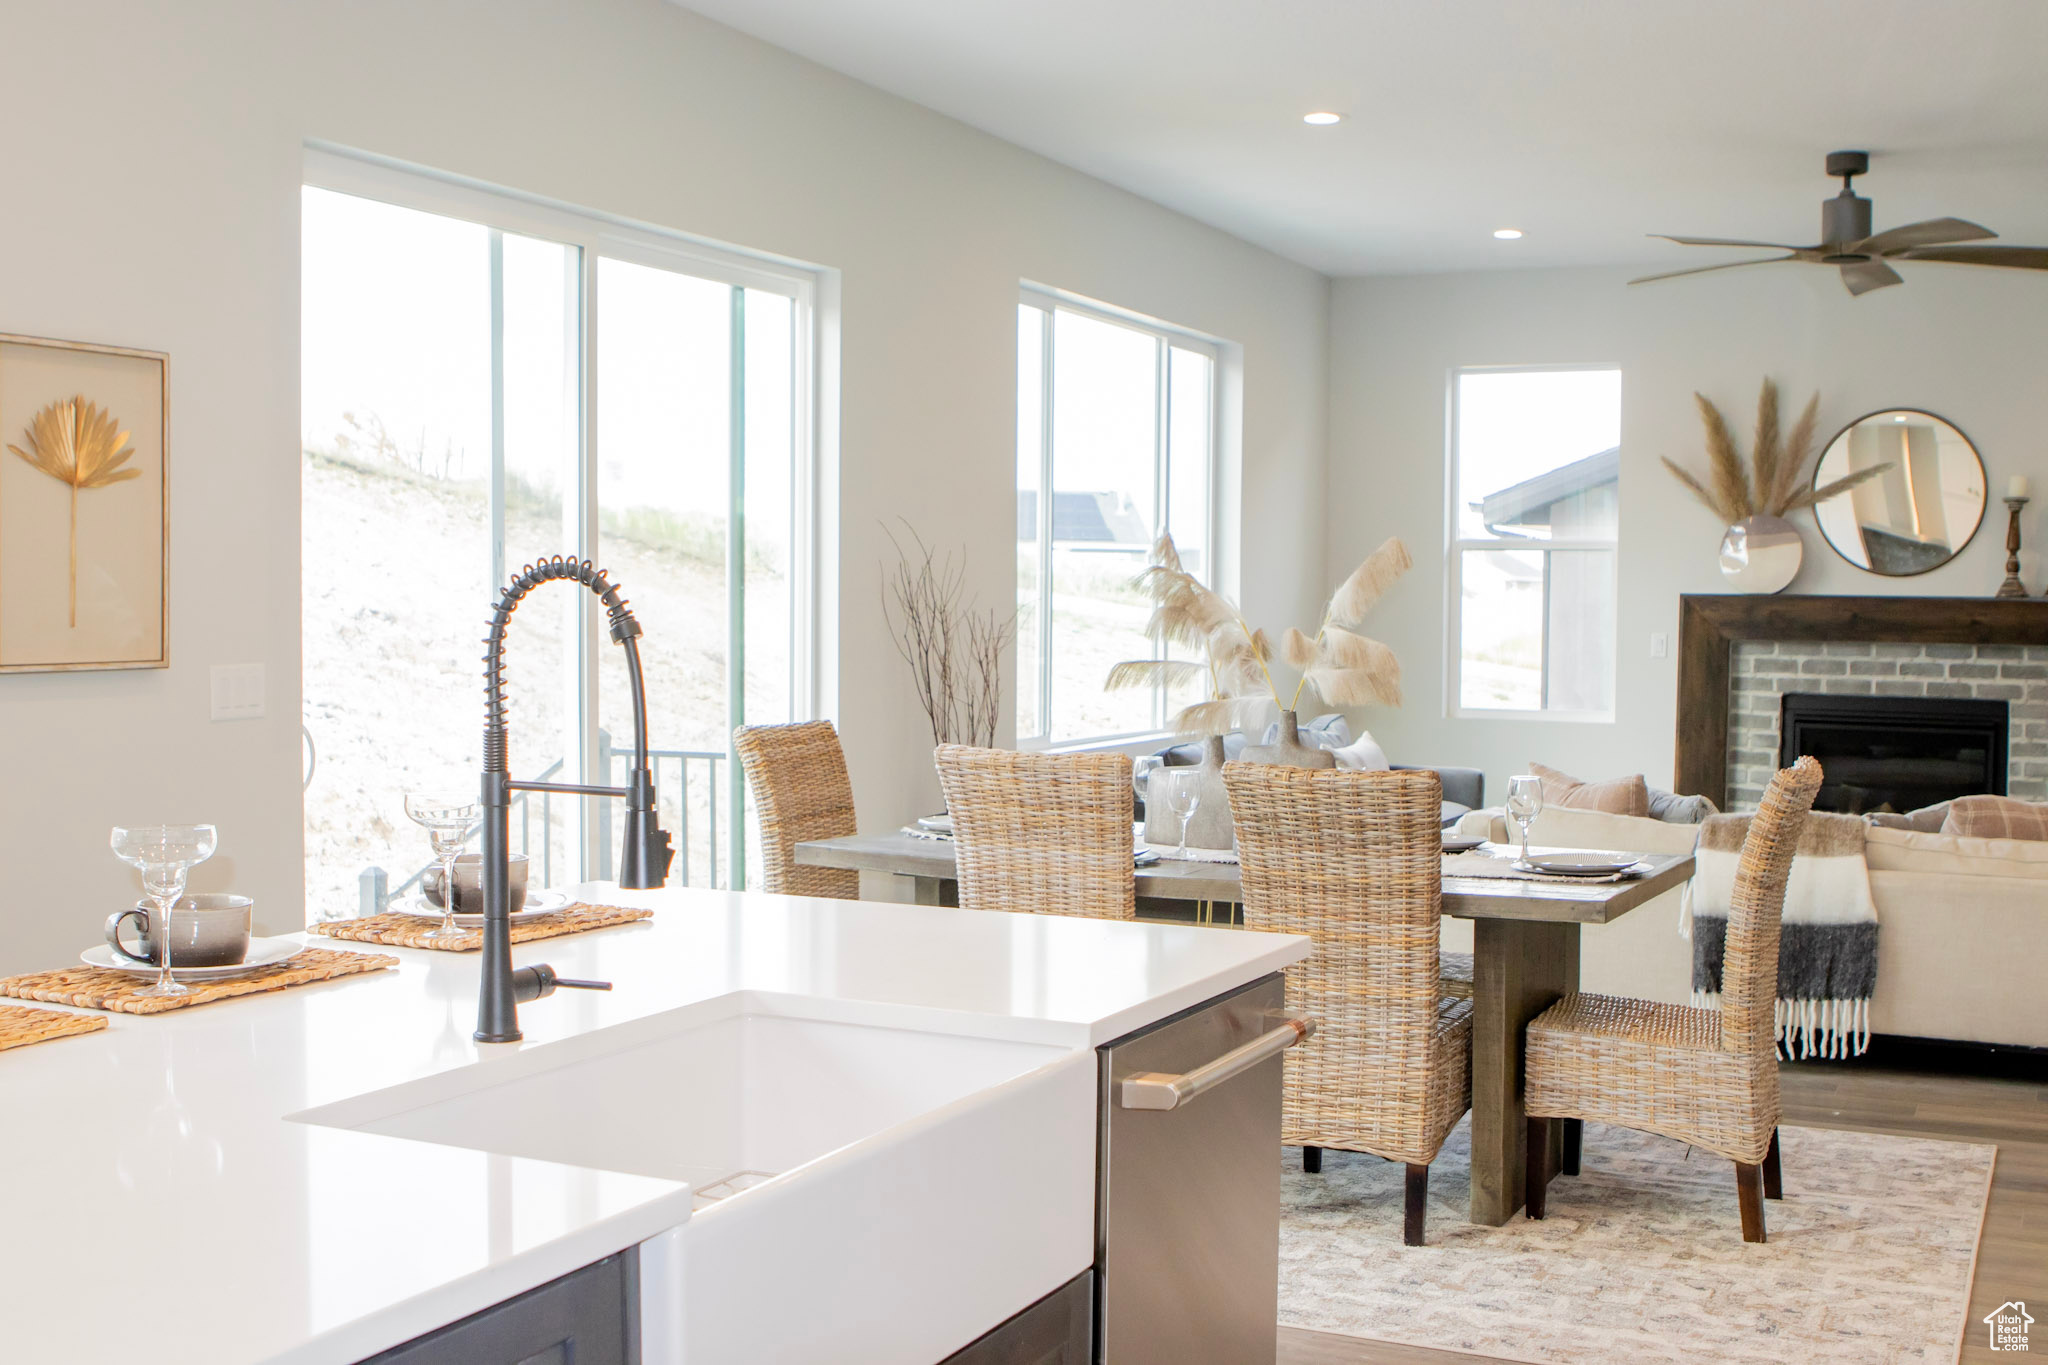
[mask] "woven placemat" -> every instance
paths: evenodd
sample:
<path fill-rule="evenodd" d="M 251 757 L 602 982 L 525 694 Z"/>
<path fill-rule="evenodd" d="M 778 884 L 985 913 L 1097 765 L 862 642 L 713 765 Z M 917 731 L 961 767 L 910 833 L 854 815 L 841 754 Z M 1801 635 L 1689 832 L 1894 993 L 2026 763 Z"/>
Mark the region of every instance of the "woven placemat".
<path fill-rule="evenodd" d="M 152 982 L 112 969 L 81 966 L 0 979 L 0 995 L 140 1015 L 155 1014 L 229 998 L 284 989 L 399 966 L 397 957 L 308 947 L 284 961 L 240 977 L 206 982 L 188 982 L 189 993 L 171 998 L 140 995 Z"/>
<path fill-rule="evenodd" d="M 371 916 L 312 925 L 309 932 L 345 940 L 399 947 L 464 952 L 480 951 L 482 944 L 481 929 L 470 930 L 457 937 L 442 939 L 430 937 L 439 927 L 439 921 L 390 911 Z M 651 918 L 652 910 L 580 903 L 511 924 L 511 941 L 516 944 L 592 930 Z"/>
<path fill-rule="evenodd" d="M 0 1006 L 0 1051 L 26 1046 L 51 1039 L 103 1030 L 109 1025 L 105 1017 L 77 1014 L 19 1006 Z"/>

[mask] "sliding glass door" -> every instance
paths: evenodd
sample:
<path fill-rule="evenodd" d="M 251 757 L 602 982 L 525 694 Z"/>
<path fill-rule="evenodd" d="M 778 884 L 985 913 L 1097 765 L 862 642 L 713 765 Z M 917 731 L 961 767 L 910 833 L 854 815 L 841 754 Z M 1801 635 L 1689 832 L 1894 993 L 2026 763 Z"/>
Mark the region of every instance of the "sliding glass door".
<path fill-rule="evenodd" d="M 351 914 L 413 893 L 427 850 L 400 810 L 405 790 L 474 785 L 481 727 L 481 636 L 497 587 L 527 562 L 553 554 L 588 555 L 620 582 L 642 624 L 650 729 L 665 820 L 679 847 L 672 884 L 744 885 L 750 824 L 729 742 L 732 725 L 808 715 L 809 281 L 599 222 L 350 165 L 332 165 L 303 196 L 302 419 L 305 720 L 313 761 L 306 793 L 308 920 Z M 617 783 L 624 779 L 632 727 L 622 662 L 589 595 L 551 584 L 515 613 L 508 655 L 514 776 Z M 513 813 L 513 846 L 528 853 L 537 885 L 613 875 L 617 826 L 610 802 L 526 795 Z"/>
<path fill-rule="evenodd" d="M 676 635 L 656 684 L 652 640 L 641 645 L 649 660 L 648 715 L 666 827 L 678 834 L 676 876 L 694 885 L 733 885 L 731 870 L 745 865 L 744 785 L 736 765 L 725 762 L 736 724 L 784 722 L 797 716 L 797 691 L 791 669 L 792 600 L 789 556 L 795 529 L 791 487 L 796 302 L 786 296 L 607 255 L 598 260 L 597 559 L 614 571 L 645 618 L 667 622 Z M 623 657 L 611 649 L 598 655 L 600 709 L 608 716 L 627 715 L 629 695 Z M 622 782 L 626 760 L 618 742 L 600 738 L 600 765 Z M 600 867 L 609 876 L 612 852 L 601 812 Z"/>

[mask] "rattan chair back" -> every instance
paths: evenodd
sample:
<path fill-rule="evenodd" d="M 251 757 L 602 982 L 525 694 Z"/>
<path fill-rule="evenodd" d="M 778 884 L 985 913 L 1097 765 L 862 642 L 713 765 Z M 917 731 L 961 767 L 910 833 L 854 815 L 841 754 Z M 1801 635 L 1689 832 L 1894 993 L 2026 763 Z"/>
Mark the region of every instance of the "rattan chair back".
<path fill-rule="evenodd" d="M 1822 766 L 1812 756 L 1804 756 L 1775 775 L 1750 823 L 1741 852 L 1728 917 L 1722 975 L 1722 1049 L 1749 1054 L 1773 1055 L 1782 912 L 1793 859 L 1807 818 L 1822 781 Z"/>
<path fill-rule="evenodd" d="M 1289 1140 L 1361 1150 L 1408 1162 L 1430 1162 L 1469 1094 L 1466 1068 L 1445 1065 L 1440 974 L 1441 788 L 1436 772 L 1374 772 L 1230 763 L 1223 770 L 1235 821 L 1241 864 L 1246 928 L 1304 934 L 1315 940 L 1312 954 L 1286 973 L 1287 1006 L 1321 1021 L 1317 1037 L 1287 1053 L 1284 1127 Z"/>
<path fill-rule="evenodd" d="M 858 899 L 860 874 L 852 870 L 799 865 L 795 860 L 795 845 L 803 841 L 843 837 L 857 832 L 853 795 L 841 744 L 831 722 L 816 721 L 774 726 L 741 726 L 734 731 L 734 745 L 760 820 L 765 889 L 769 892 L 841 899 Z"/>
<path fill-rule="evenodd" d="M 935 749 L 935 763 L 953 825 L 959 905 L 970 908 L 1129 920 L 1135 916 L 1133 793 L 1130 758 L 1122 754 L 1038 754 L 946 744 Z"/>

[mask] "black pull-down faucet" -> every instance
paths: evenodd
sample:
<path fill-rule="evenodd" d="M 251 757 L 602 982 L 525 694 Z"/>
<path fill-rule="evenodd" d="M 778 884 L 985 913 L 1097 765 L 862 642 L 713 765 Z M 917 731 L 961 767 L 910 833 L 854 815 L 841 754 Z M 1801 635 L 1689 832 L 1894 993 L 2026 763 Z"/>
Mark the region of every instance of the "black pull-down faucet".
<path fill-rule="evenodd" d="M 637 643 L 642 630 L 613 583 L 589 561 L 556 556 L 525 567 L 503 588 L 493 611 L 486 643 L 486 702 L 481 799 L 483 810 L 481 886 L 484 908 L 477 1041 L 496 1043 L 519 1041 L 517 1004 L 549 994 L 558 986 L 609 989 L 609 984 L 560 978 L 545 964 L 513 971 L 510 958 L 508 849 L 510 795 L 514 790 L 625 798 L 628 810 L 618 881 L 627 890 L 662 887 L 674 853 L 668 836 L 658 825 L 655 790 L 649 765 L 643 677 Z M 634 757 L 627 787 L 511 780 L 508 768 L 503 679 L 506 631 L 513 610 L 532 589 L 551 580 L 572 580 L 587 586 L 606 607 L 609 634 L 625 651 L 633 703 Z"/>

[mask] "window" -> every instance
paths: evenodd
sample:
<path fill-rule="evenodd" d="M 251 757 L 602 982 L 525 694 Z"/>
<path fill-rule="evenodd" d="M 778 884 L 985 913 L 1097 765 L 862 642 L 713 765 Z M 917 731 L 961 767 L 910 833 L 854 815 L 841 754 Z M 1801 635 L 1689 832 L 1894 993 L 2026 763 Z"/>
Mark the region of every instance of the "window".
<path fill-rule="evenodd" d="M 1466 369 L 1454 374 L 1451 479 L 1451 698 L 1455 712 L 1515 712 L 1604 720 L 1613 713 L 1616 645 L 1616 552 L 1621 374 L 1613 367 Z"/>
<path fill-rule="evenodd" d="M 345 915 L 410 892 L 429 856 L 400 811 L 406 789 L 472 790 L 480 764 L 482 631 L 497 589 L 526 563 L 557 553 L 593 559 L 619 583 L 642 624 L 650 741 L 664 825 L 677 841 L 671 884 L 743 886 L 753 844 L 741 775 L 728 747 L 733 725 L 810 715 L 810 276 L 593 218 L 324 156 L 313 160 L 302 199 L 302 537 L 305 724 L 319 756 L 306 796 L 308 920 Z M 631 711 L 622 662 L 592 594 L 548 584 L 516 612 L 508 647 L 512 768 L 517 778 L 618 784 L 631 752 Z M 613 876 L 619 824 L 609 800 L 516 793 L 511 831 L 537 885 Z"/>
<path fill-rule="evenodd" d="M 1214 572 L 1213 486 L 1217 347 L 1202 339 L 1026 289 L 1018 311 L 1018 738 L 1020 745 L 1065 745 L 1159 731 L 1175 709 L 1199 698 L 1198 689 L 1105 692 L 1103 684 L 1112 665 L 1125 659 L 1166 657 L 1170 648 L 1147 632 L 1150 604 L 1132 584 L 1160 532 L 1171 532 L 1186 567 L 1207 582 Z"/>

